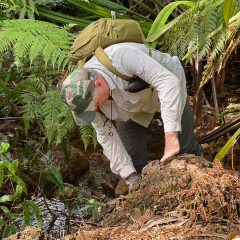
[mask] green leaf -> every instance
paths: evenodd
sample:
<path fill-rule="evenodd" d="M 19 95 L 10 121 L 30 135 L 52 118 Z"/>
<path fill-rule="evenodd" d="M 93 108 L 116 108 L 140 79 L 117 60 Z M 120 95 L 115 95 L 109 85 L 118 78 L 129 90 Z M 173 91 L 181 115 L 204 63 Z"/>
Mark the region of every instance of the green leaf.
<path fill-rule="evenodd" d="M 12 177 L 11 175 L 11 179 L 17 183 L 17 184 L 21 186 L 23 191 L 27 194 L 27 191 L 26 186 L 22 179 L 17 176 L 13 175 Z"/>
<path fill-rule="evenodd" d="M 18 185 L 17 184 L 16 191 L 15 195 L 4 195 L 4 196 L 0 198 L 0 202 L 13 201 L 16 199 L 17 199 L 21 196 L 22 190 L 22 186 Z"/>
<path fill-rule="evenodd" d="M 1 141 L 0 150 L 0 154 L 6 153 L 10 145 L 8 143 L 2 142 Z"/>
<path fill-rule="evenodd" d="M 0 231 L 1 231 L 4 223 L 3 216 L 0 216 Z"/>
<path fill-rule="evenodd" d="M 233 1 L 234 0 L 224 0 L 224 3 L 223 16 L 226 26 L 228 26 L 229 22 L 229 20 L 231 16 Z"/>
<path fill-rule="evenodd" d="M 40 212 L 38 207 L 36 203 L 31 200 L 26 200 L 26 204 L 27 203 L 29 207 L 31 207 L 35 215 L 36 221 L 37 219 L 38 228 L 41 228 L 41 221 Z"/>
<path fill-rule="evenodd" d="M 4 166 L 9 169 L 10 172 L 15 175 L 15 169 L 11 162 L 7 161 L 9 160 L 4 160 L 3 163 Z"/>
<path fill-rule="evenodd" d="M 63 184 L 63 182 L 61 174 L 59 170 L 55 167 L 51 165 L 46 165 L 47 168 L 52 171 L 53 175 L 55 176 L 59 183 Z"/>
<path fill-rule="evenodd" d="M 18 160 L 13 160 L 12 164 L 15 170 L 15 172 L 18 166 Z"/>
<path fill-rule="evenodd" d="M 179 21 L 184 15 L 181 15 L 176 18 L 166 25 L 165 24 L 168 18 L 172 12 L 178 5 L 183 4 L 187 5 L 187 6 L 191 7 L 195 5 L 195 3 L 191 1 L 179 1 L 168 4 L 160 13 L 159 13 L 152 26 L 149 32 L 147 39 L 148 42 L 153 42 L 167 30 Z M 163 33 L 164 26 L 166 30 Z"/>
<path fill-rule="evenodd" d="M 90 204 L 95 204 L 96 202 L 96 200 L 95 199 L 91 199 L 87 202 Z"/>
<path fill-rule="evenodd" d="M 25 229 L 27 225 L 28 226 L 29 226 L 31 222 L 31 213 L 29 207 L 30 206 L 26 203 L 24 202 L 20 204 L 19 204 L 17 208 L 22 208 L 23 210 L 23 225 L 24 223 L 23 229 Z"/>
<path fill-rule="evenodd" d="M 57 185 L 57 186 L 63 194 L 65 193 L 63 184 L 59 182 L 57 178 L 51 173 L 49 172 L 43 171 L 41 175 L 41 181 L 43 184 L 43 186 L 46 182 L 46 180 L 51 182 Z"/>
<path fill-rule="evenodd" d="M 9 217 L 10 213 L 8 208 L 4 206 L 1 206 L 1 208 L 4 212 L 7 217 Z"/>
<path fill-rule="evenodd" d="M 223 147 L 215 157 L 214 159 L 214 163 L 216 160 L 221 161 L 229 151 L 234 145 L 237 141 L 240 136 L 240 127 L 234 134 Z"/>
<path fill-rule="evenodd" d="M 11 224 L 7 224 L 9 225 L 6 225 L 3 231 L 2 237 L 3 239 L 8 237 L 10 234 Z"/>
<path fill-rule="evenodd" d="M 3 167 L 3 163 L 4 162 L 0 161 L 0 188 L 2 186 L 3 180 L 3 173 L 4 175 Z"/>
<path fill-rule="evenodd" d="M 10 230 L 10 235 L 14 235 L 17 231 L 16 227 L 13 225 L 11 225 Z"/>
<path fill-rule="evenodd" d="M 20 215 L 18 214 L 11 214 L 8 208 L 4 206 L 1 206 L 1 208 L 4 212 L 6 216 L 7 217 L 11 219 L 14 219 L 20 217 Z"/>

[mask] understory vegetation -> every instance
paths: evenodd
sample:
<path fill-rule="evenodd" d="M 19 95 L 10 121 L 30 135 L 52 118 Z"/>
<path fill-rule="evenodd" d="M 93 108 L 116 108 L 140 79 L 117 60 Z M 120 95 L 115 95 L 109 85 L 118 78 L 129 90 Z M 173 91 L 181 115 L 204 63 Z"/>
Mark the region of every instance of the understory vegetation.
<path fill-rule="evenodd" d="M 34 169 L 40 173 L 39 183 L 34 183 L 37 189 L 45 194 L 48 183 L 54 184 L 63 194 L 66 186 L 73 188 L 73 186 L 64 184 L 60 173 L 57 168 L 50 163 L 47 150 L 51 146 L 60 146 L 64 149 L 67 164 L 71 156 L 69 148 L 69 133 L 75 126 L 70 109 L 64 105 L 59 95 L 62 82 L 76 67 L 70 63 L 67 55 L 74 40 L 80 31 L 92 22 L 101 18 L 111 18 L 111 11 L 115 11 L 117 19 L 133 19 L 138 21 L 149 46 L 179 57 L 188 64 L 191 59 L 197 61 L 205 61 L 205 69 L 202 77 L 201 86 L 225 68 L 226 63 L 240 41 L 240 0 L 212 0 L 174 1 L 169 4 L 162 0 L 144 1 L 133 0 L 125 1 L 95 0 L 91 1 L 83 0 L 1 0 L 0 6 L 0 115 L 3 122 L 0 126 L 0 131 L 11 119 L 20 119 L 23 125 L 26 140 L 19 144 L 17 143 L 20 138 L 18 131 L 0 140 L 0 187 L 5 190 L 0 198 L 2 213 L 4 213 L 0 218 L 0 229 L 2 233 L 2 238 L 17 232 L 11 221 L 19 216 L 16 212 L 19 207 L 23 210 L 23 229 L 30 224 L 30 216 L 32 210 L 37 218 L 38 227 L 41 227 L 41 221 L 37 205 L 27 197 L 27 188 L 24 181 L 35 182 L 27 174 L 25 169 Z M 77 129 L 82 139 L 85 151 L 89 144 L 97 145 L 96 132 L 91 125 Z M 94 211 L 101 203 L 88 196 L 80 196 L 85 199 L 85 209 L 90 208 Z M 21 154 L 23 158 L 17 160 L 9 153 L 13 150 Z M 29 135 L 29 129 L 38 129 L 36 134 Z M 36 157 L 46 157 L 41 161 Z"/>

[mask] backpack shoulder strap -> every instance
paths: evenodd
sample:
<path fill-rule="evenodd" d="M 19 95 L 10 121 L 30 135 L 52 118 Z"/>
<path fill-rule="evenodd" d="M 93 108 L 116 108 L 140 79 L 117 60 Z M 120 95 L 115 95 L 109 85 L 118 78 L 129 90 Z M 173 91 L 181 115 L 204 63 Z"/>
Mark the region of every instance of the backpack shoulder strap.
<path fill-rule="evenodd" d="M 97 58 L 99 62 L 105 66 L 109 71 L 121 78 L 127 81 L 130 81 L 132 78 L 128 76 L 122 74 L 112 65 L 112 61 L 110 60 L 108 56 L 100 46 L 96 49 L 96 50 L 94 54 Z"/>
<path fill-rule="evenodd" d="M 127 81 L 131 81 L 132 79 L 133 78 L 122 74 L 112 65 L 112 61 L 110 60 L 108 56 L 100 46 L 96 49 L 96 50 L 94 54 L 97 58 L 99 62 L 105 66 L 109 71 L 121 78 Z M 151 49 L 149 48 L 147 44 L 145 44 L 149 49 L 149 56 L 152 57 Z"/>

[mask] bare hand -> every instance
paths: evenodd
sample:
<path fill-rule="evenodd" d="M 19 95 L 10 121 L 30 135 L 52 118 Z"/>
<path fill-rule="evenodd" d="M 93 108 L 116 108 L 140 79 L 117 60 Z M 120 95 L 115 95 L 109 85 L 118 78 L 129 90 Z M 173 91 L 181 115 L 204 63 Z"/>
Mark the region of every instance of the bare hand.
<path fill-rule="evenodd" d="M 178 154 L 180 150 L 180 146 L 178 138 L 178 132 L 176 131 L 172 131 L 174 132 L 169 132 L 165 133 L 165 146 L 164 155 L 160 161 L 160 162 L 164 162 L 166 159 L 174 156 Z"/>
<path fill-rule="evenodd" d="M 128 186 L 129 192 L 131 191 L 133 184 L 134 183 L 130 183 Z"/>
<path fill-rule="evenodd" d="M 133 177 L 137 175 L 135 172 L 132 173 L 125 179 L 128 180 Z M 129 193 L 131 191 L 133 184 L 133 182 L 128 185 Z"/>

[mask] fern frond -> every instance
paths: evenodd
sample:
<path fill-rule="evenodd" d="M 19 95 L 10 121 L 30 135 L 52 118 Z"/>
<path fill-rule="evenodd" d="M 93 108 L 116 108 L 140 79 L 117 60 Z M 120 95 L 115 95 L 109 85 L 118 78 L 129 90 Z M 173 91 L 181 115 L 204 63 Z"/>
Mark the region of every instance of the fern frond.
<path fill-rule="evenodd" d="M 34 75 L 30 75 L 28 79 L 31 83 L 29 87 L 28 86 L 29 93 L 27 93 L 21 94 L 21 100 L 24 106 L 23 107 L 21 111 L 22 115 L 22 119 L 24 124 L 24 129 L 26 136 L 31 125 L 28 123 L 36 121 L 37 117 L 42 114 L 41 107 L 41 101 L 43 92 L 43 88 L 44 86 L 40 79 L 33 74 Z"/>
<path fill-rule="evenodd" d="M 81 138 L 83 141 L 84 146 L 85 150 L 85 152 L 87 148 L 90 142 L 90 141 L 93 136 L 93 132 L 95 131 L 94 127 L 90 124 L 88 124 L 88 125 L 84 127 L 80 127 L 79 130 Z M 96 136 L 95 132 L 94 135 Z M 95 142 L 97 141 L 95 140 L 94 140 Z"/>
<path fill-rule="evenodd" d="M 65 29 L 53 24 L 41 21 L 28 20 L 24 19 L 20 19 L 18 20 L 8 20 L 2 22 L 2 26 L 0 30 L 0 53 L 4 53 L 13 46 L 13 52 L 16 60 L 28 55 L 31 62 L 39 56 L 43 58 L 47 67 L 47 63 L 51 58 L 53 65 L 61 64 L 64 59 L 67 58 L 67 53 L 70 49 L 74 35 L 67 32 Z M 57 62 L 58 56 L 61 56 L 61 60 Z"/>
<path fill-rule="evenodd" d="M 60 124 L 58 125 L 56 141 L 56 145 L 57 145 L 61 142 L 63 138 L 67 136 L 67 132 L 73 127 L 74 123 L 74 122 L 70 108 L 69 108 L 64 104 L 61 109 L 60 114 L 59 113 L 58 117 Z"/>
<path fill-rule="evenodd" d="M 212 52 L 210 56 L 210 59 L 216 59 L 218 55 L 223 53 L 224 51 L 225 46 L 227 38 L 227 29 L 225 26 L 222 32 L 221 32 L 215 40 L 214 43 L 215 41 Z"/>
<path fill-rule="evenodd" d="M 55 135 L 58 128 L 59 120 L 58 116 L 60 112 L 63 105 L 63 103 L 60 97 L 59 96 L 59 89 L 55 89 L 54 91 L 49 91 L 45 93 L 43 97 L 44 99 L 42 103 L 42 108 L 41 106 L 42 112 L 42 116 L 45 117 L 44 122 L 44 126 L 47 132 L 47 136 L 50 143 L 52 139 L 54 135 Z"/>
<path fill-rule="evenodd" d="M 93 143 L 94 147 L 94 151 L 95 150 L 98 142 L 97 141 L 97 133 L 95 129 L 93 127 L 92 138 Z"/>

